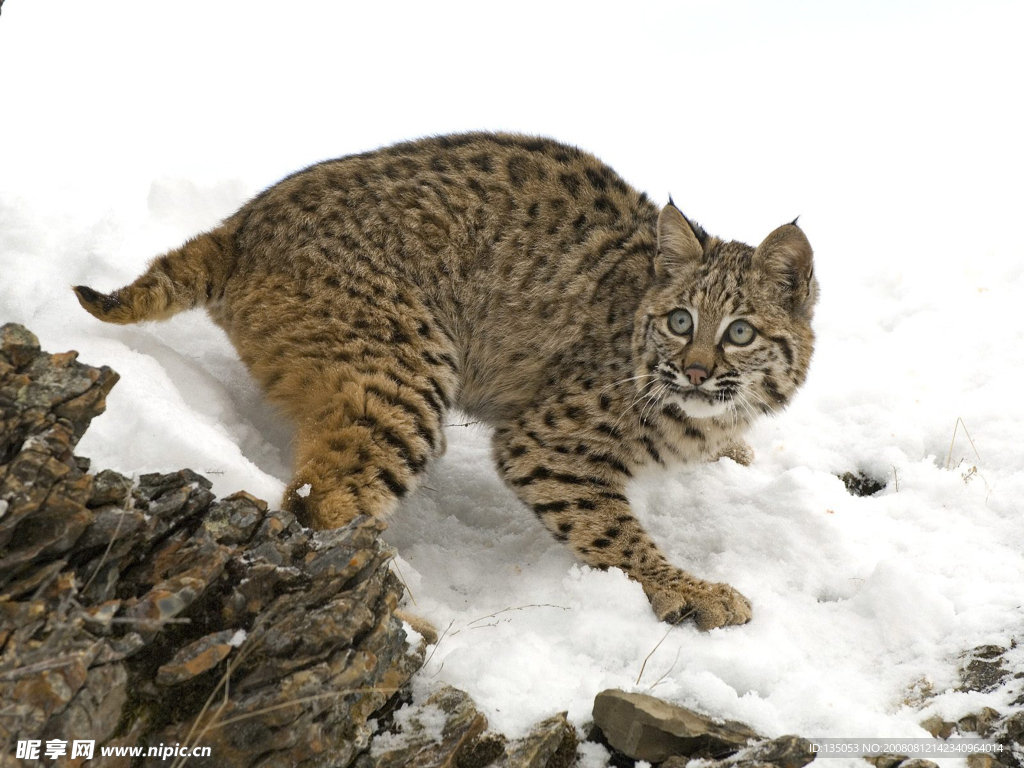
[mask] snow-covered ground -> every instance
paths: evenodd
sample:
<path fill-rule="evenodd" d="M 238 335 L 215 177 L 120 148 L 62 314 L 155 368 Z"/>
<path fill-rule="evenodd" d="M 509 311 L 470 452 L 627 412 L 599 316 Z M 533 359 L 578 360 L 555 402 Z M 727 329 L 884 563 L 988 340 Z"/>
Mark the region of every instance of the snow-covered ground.
<path fill-rule="evenodd" d="M 955 693 L 957 654 L 978 644 L 1009 644 L 1024 628 L 1024 323 L 1024 251 L 1018 225 L 1024 205 L 1019 33 L 1024 17 L 1020 3 L 678 3 L 601 6 L 547 3 L 418 5 L 210 3 L 44 3 L 9 0 L 0 17 L 0 111 L 0 320 L 26 324 L 50 351 L 78 349 L 84 362 L 110 365 L 123 376 L 79 449 L 99 467 L 138 473 L 188 466 L 211 477 L 220 496 L 241 488 L 276 501 L 288 476 L 290 427 L 267 408 L 223 334 L 198 312 L 139 327 L 104 326 L 78 309 L 70 284 L 112 288 L 132 279 L 150 257 L 219 220 L 257 190 L 309 162 L 427 133 L 486 127 L 544 133 L 592 149 L 652 196 L 674 199 L 712 233 L 753 242 L 797 214 L 815 249 L 822 296 L 817 316 L 818 348 L 807 385 L 790 410 L 752 433 L 757 460 L 748 468 L 727 461 L 642 477 L 629 493 L 638 513 L 675 562 L 705 577 L 728 581 L 752 599 L 756 615 L 750 625 L 705 633 L 657 623 L 639 587 L 619 573 L 582 569 L 504 489 L 489 464 L 487 431 L 479 425 L 449 427 L 449 451 L 394 518 L 388 535 L 418 612 L 444 631 L 420 683 L 448 682 L 470 692 L 496 728 L 513 735 L 560 709 L 582 726 L 597 691 L 612 686 L 644 691 L 777 735 L 923 737 L 918 722 L 931 713 L 953 719 L 986 705 L 1007 711 L 1010 694 Z M 869 499 L 850 496 L 836 475 L 858 469 L 889 484 Z M 928 685 L 936 695 L 921 702 L 914 691 Z"/>

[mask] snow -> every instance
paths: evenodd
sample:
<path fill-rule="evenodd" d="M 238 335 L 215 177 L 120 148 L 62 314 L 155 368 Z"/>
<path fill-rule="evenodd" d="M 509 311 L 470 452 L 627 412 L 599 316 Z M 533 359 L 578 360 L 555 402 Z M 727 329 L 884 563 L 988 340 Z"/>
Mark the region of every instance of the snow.
<path fill-rule="evenodd" d="M 385 732 L 378 735 L 371 744 L 371 755 L 375 756 L 408 746 L 410 741 L 409 736 L 415 734 L 416 740 L 425 743 L 442 741 L 444 727 L 447 717 L 446 713 L 436 704 L 411 705 L 407 704 L 394 711 L 394 723 L 398 731 L 397 733 Z"/>
<path fill-rule="evenodd" d="M 596 693 L 609 686 L 644 691 L 774 735 L 916 737 L 931 713 L 952 720 L 986 705 L 1009 712 L 1010 688 L 983 694 L 955 692 L 960 652 L 981 644 L 1010 645 L 1024 619 L 1024 442 L 1022 434 L 1024 251 L 1019 238 L 1024 127 L 1015 79 L 1024 64 L 1018 40 L 1024 6 L 1004 2 L 863 4 L 669 3 L 616 12 L 526 2 L 498 20 L 478 5 L 381 7 L 295 3 L 285 15 L 253 2 L 85 5 L 66 0 L 47 4 L 8 2 L 0 19 L 0 70 L 6 72 L 0 167 L 0 321 L 23 322 L 49 351 L 79 350 L 82 361 L 114 367 L 122 377 L 79 449 L 95 466 L 133 474 L 190 467 L 210 477 L 219 496 L 242 488 L 276 502 L 289 476 L 291 426 L 266 405 L 223 334 L 200 312 L 137 327 L 105 326 L 82 313 L 68 286 L 118 287 L 139 273 L 148 259 L 218 221 L 266 184 L 313 161 L 419 135 L 472 128 L 498 128 L 550 134 L 596 151 L 636 186 L 676 202 L 712 232 L 753 242 L 797 214 L 815 249 L 822 294 L 816 321 L 819 343 L 808 383 L 788 412 L 754 429 L 755 463 L 675 468 L 636 479 L 628 495 L 645 524 L 675 562 L 706 578 L 728 581 L 753 600 L 751 624 L 702 634 L 688 624 L 670 630 L 655 620 L 640 589 L 621 574 L 581 568 L 501 484 L 490 465 L 487 432 L 482 426 L 448 428 L 449 450 L 392 519 L 388 536 L 413 597 L 405 607 L 444 631 L 422 678 L 467 689 L 495 727 L 513 737 L 562 709 L 582 727 Z M 872 498 L 851 497 L 835 475 L 858 470 L 889 484 Z M 602 766 L 608 755 L 591 744 L 584 764 Z M 1019 647 L 1007 656 L 1024 670 Z"/>
<path fill-rule="evenodd" d="M 247 638 L 247 632 L 243 629 L 239 629 L 234 632 L 232 636 L 228 641 L 228 644 L 236 648 L 241 646 Z"/>

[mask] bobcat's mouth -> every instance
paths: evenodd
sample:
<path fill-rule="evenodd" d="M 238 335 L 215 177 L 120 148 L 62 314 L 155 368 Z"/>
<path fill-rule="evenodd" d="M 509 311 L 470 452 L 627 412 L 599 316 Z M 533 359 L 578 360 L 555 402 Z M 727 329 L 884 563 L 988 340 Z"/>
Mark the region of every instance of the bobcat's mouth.
<path fill-rule="evenodd" d="M 675 377 L 674 373 L 663 368 L 659 368 L 660 377 L 666 388 L 666 396 L 673 398 L 687 415 L 693 418 L 707 418 L 724 414 L 734 406 L 733 401 L 734 389 L 727 387 L 710 390 L 693 386 L 689 384 L 683 384 Z"/>

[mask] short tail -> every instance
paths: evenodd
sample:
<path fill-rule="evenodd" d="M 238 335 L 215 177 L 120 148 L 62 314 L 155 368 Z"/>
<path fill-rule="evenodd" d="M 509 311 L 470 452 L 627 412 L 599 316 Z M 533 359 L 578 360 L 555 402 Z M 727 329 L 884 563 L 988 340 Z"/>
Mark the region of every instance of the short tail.
<path fill-rule="evenodd" d="M 189 240 L 181 247 L 155 259 L 144 273 L 132 283 L 109 294 L 103 294 L 87 286 L 75 286 L 74 290 L 81 305 L 92 315 L 105 322 L 120 324 L 129 324 L 147 320 L 164 320 L 178 312 L 215 301 L 222 295 L 237 258 L 235 236 L 240 221 L 237 216 L 227 220 L 219 227 Z"/>

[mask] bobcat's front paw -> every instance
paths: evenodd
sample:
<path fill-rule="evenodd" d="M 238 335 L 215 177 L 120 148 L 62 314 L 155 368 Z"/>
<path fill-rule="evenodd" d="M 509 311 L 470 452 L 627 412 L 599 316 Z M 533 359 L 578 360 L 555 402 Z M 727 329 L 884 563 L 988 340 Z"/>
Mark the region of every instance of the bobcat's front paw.
<path fill-rule="evenodd" d="M 744 624 L 750 621 L 752 614 L 750 601 L 729 585 L 688 579 L 682 583 L 678 583 L 666 588 L 655 588 L 649 591 L 648 595 L 653 609 L 660 620 L 673 624 L 692 617 L 700 630 L 709 630 L 720 626 Z"/>
<path fill-rule="evenodd" d="M 745 466 L 749 466 L 753 461 L 755 454 L 751 446 L 741 439 L 737 439 L 722 448 L 717 458 L 729 458 L 741 465 Z"/>

